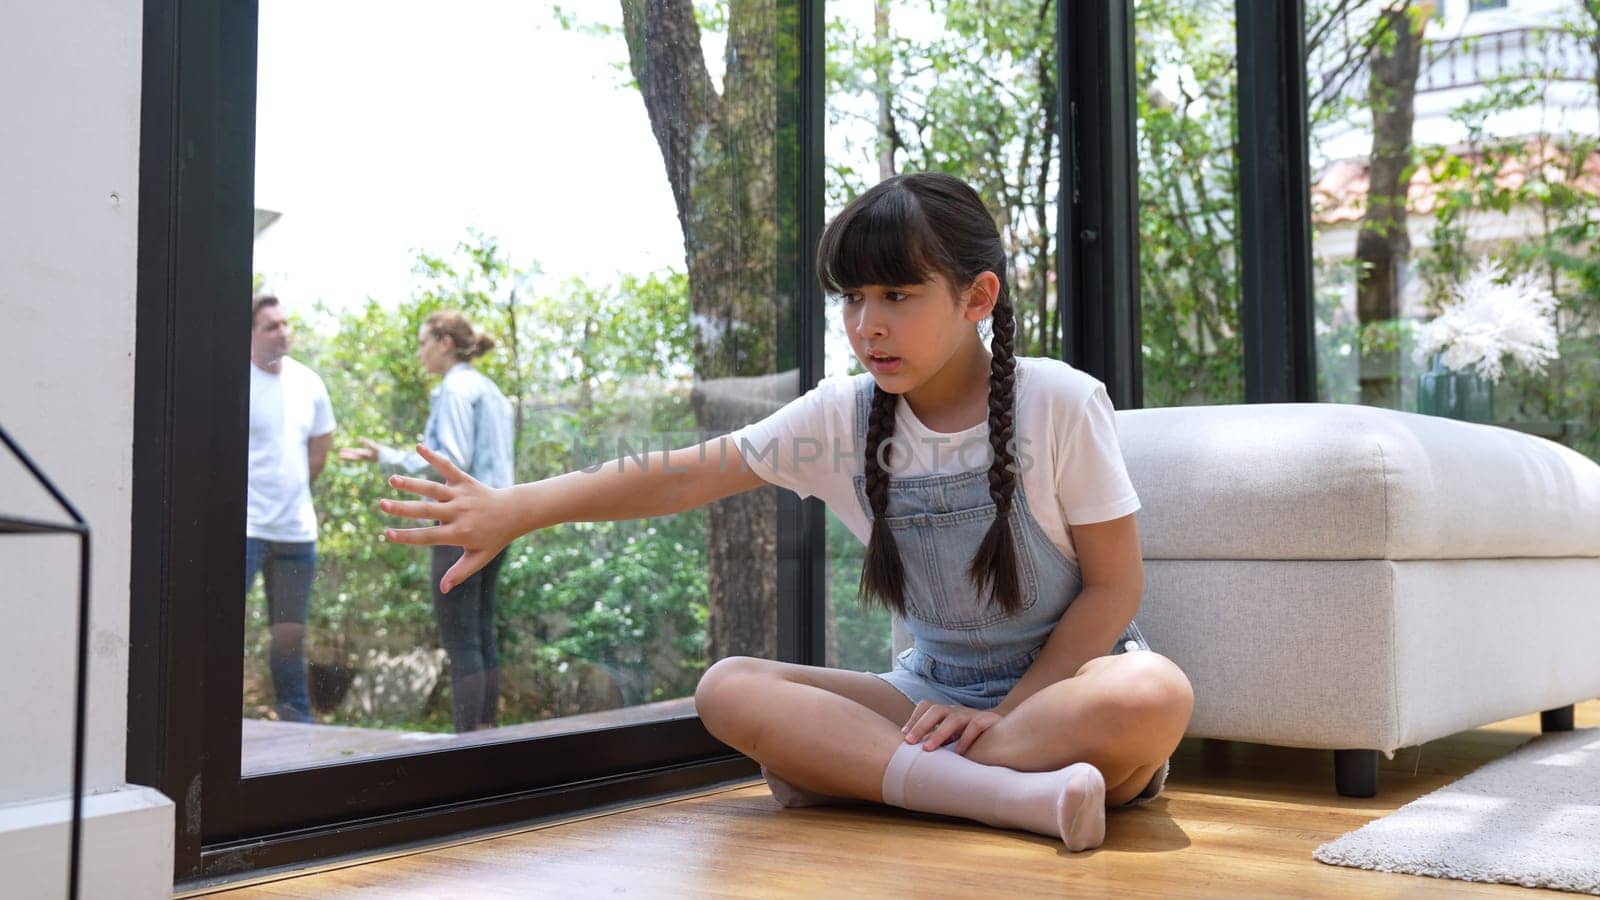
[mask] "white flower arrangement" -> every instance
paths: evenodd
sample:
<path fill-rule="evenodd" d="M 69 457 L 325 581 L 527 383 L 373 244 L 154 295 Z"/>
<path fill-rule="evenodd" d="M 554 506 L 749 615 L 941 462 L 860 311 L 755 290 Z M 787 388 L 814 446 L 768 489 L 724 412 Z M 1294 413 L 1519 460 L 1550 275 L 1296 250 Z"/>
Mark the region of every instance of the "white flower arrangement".
<path fill-rule="evenodd" d="M 1435 318 L 1420 327 L 1415 355 L 1419 363 L 1438 353 L 1444 366 L 1460 373 L 1472 369 L 1491 383 L 1503 376 L 1503 359 L 1509 355 L 1530 371 L 1542 373 L 1547 363 L 1558 356 L 1555 312 L 1557 301 L 1533 273 L 1522 273 L 1507 281 L 1504 267 L 1495 259 L 1483 258 L 1469 276 L 1452 289 L 1452 299 Z"/>

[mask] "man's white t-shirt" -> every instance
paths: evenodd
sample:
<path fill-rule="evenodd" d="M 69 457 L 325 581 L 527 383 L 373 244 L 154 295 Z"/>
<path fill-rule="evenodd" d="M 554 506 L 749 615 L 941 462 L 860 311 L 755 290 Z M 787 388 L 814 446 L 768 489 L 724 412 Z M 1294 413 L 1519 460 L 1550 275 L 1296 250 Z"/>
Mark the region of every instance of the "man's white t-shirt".
<path fill-rule="evenodd" d="M 322 379 L 309 368 L 285 356 L 280 373 L 273 375 L 250 363 L 250 413 L 246 536 L 252 538 L 284 542 L 309 542 L 317 538 L 317 525 L 311 499 L 307 440 L 331 433 L 335 426 L 330 400 Z"/>
<path fill-rule="evenodd" d="M 1126 471 L 1118 442 L 1112 406 L 1101 382 L 1059 360 L 1018 356 L 1016 372 L 1014 458 L 1027 504 L 1043 530 L 1070 561 L 1078 559 L 1067 527 L 1109 521 L 1135 512 L 1141 506 Z M 863 472 L 861 451 L 855 447 L 855 392 L 859 379 L 872 379 L 870 374 L 829 378 L 764 419 L 728 435 L 747 464 L 764 480 L 805 497 L 818 496 L 862 542 L 869 537 L 868 519 L 857 498 L 853 477 Z M 991 453 L 987 421 L 956 433 L 937 432 L 922 424 L 903 397 L 897 403 L 894 448 L 888 455 L 893 477 L 960 473 L 989 467 Z"/>

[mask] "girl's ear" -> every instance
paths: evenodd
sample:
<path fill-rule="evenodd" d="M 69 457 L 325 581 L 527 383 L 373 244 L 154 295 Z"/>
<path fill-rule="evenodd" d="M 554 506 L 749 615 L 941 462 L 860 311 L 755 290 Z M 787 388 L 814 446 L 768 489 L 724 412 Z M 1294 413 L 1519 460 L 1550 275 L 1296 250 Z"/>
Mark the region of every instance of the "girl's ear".
<path fill-rule="evenodd" d="M 979 322 L 990 315 L 998 298 L 1000 287 L 999 279 L 991 270 L 979 273 L 964 293 L 963 300 L 965 307 L 964 317 L 973 322 Z"/>

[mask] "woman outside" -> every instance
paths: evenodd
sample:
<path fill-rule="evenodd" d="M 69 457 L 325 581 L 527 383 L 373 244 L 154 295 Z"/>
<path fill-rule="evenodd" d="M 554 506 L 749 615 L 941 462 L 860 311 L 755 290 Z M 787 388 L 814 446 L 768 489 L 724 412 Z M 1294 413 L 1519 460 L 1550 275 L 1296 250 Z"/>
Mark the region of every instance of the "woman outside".
<path fill-rule="evenodd" d="M 423 442 L 483 484 L 500 488 L 513 485 L 512 405 L 490 378 L 477 371 L 470 362 L 496 346 L 492 337 L 478 332 L 460 311 L 447 310 L 432 313 L 418 330 L 418 359 L 430 374 L 443 377 L 433 392 Z M 498 712 L 499 670 L 495 623 L 496 581 L 503 557 L 503 551 L 472 576 L 442 593 L 440 579 L 463 554 L 461 546 L 432 547 L 432 598 L 442 641 L 451 663 L 453 720 L 457 733 L 495 726 Z M 362 437 L 363 447 L 340 450 L 340 459 L 378 463 L 389 468 L 415 472 L 428 468 L 429 463 L 415 452 L 404 452 Z"/>

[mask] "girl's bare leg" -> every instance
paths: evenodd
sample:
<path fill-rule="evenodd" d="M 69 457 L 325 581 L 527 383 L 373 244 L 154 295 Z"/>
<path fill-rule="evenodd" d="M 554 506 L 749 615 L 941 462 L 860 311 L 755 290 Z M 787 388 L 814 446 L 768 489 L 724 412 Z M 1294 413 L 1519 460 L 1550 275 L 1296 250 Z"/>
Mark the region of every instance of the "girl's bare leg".
<path fill-rule="evenodd" d="M 694 699 L 702 721 L 713 735 L 799 787 L 820 794 L 881 802 L 883 772 L 903 737 L 899 729 L 914 707 L 898 690 L 869 674 L 733 656 L 714 664 L 702 678 Z"/>
<path fill-rule="evenodd" d="M 788 665 L 761 660 L 735 658 L 719 662 L 706 673 L 696 694 L 697 709 L 710 732 L 804 789 L 815 793 L 887 803 L 907 809 L 955 816 L 1059 837 L 1070 851 L 1099 846 L 1105 831 L 1105 783 L 1099 771 L 1084 763 L 1049 772 L 1023 772 L 973 761 L 946 748 L 930 751 L 906 742 L 896 723 L 910 716 L 912 704 L 891 687 L 871 676 Z M 828 690 L 828 686 L 851 692 L 856 699 Z"/>
<path fill-rule="evenodd" d="M 891 756 L 905 742 L 899 728 L 913 711 L 908 699 L 872 675 L 744 658 L 731 658 L 715 664 L 703 678 L 695 699 L 703 721 L 713 734 L 803 790 L 882 803 L 882 780 Z M 1024 702 L 976 741 L 965 756 L 975 762 L 1027 772 L 1057 771 L 1078 762 L 1089 762 L 1105 776 L 1107 804 L 1119 805 L 1138 795 L 1172 752 L 1186 727 L 1193 702 L 1188 681 L 1173 663 L 1156 653 L 1140 651 L 1089 661 L 1073 679 L 1050 686 Z"/>
<path fill-rule="evenodd" d="M 977 762 L 1031 772 L 1051 771 L 1085 760 L 1103 772 L 1107 788 L 1106 803 L 1112 806 L 1124 804 L 1139 794 L 1174 751 L 1187 726 L 1193 706 L 1192 688 L 1180 669 L 1167 658 L 1147 650 L 1091 659 L 1073 678 L 1049 686 L 1030 697 L 976 740 L 966 755 Z"/>

